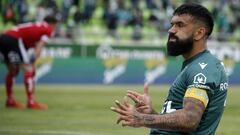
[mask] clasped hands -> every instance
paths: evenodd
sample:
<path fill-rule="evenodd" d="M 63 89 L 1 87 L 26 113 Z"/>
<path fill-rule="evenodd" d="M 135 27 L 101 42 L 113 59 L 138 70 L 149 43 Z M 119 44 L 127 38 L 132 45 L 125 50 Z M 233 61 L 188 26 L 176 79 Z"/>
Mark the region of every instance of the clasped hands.
<path fill-rule="evenodd" d="M 126 95 L 123 99 L 121 103 L 117 100 L 116 99 L 115 103 L 117 107 L 110 107 L 112 108 L 110 109 L 120 115 L 117 121 L 117 124 L 122 123 L 122 126 L 139 127 L 143 127 L 144 125 L 144 115 L 147 114 L 151 114 L 154 112 L 152 108 L 151 101 L 148 90 L 148 86 L 146 83 L 144 86 L 144 93 L 142 94 L 132 91 L 128 90 Z M 133 102 L 134 100 L 135 105 L 130 104 L 127 100 L 127 98 L 130 98 Z"/>

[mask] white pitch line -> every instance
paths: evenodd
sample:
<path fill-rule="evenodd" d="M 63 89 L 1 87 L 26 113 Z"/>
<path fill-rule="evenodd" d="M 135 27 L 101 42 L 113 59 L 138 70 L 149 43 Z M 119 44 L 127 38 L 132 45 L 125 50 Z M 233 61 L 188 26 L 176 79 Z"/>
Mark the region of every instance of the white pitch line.
<path fill-rule="evenodd" d="M 78 131 L 74 131 L 58 130 L 60 131 L 54 130 L 40 130 L 24 129 L 12 129 L 4 128 L 0 128 L 0 134 L 1 132 L 10 133 L 20 133 L 35 134 L 40 134 L 55 135 L 55 134 L 60 135 L 110 135 L 112 134 L 107 134 L 103 133 L 105 134 L 94 133 L 84 132 Z"/>

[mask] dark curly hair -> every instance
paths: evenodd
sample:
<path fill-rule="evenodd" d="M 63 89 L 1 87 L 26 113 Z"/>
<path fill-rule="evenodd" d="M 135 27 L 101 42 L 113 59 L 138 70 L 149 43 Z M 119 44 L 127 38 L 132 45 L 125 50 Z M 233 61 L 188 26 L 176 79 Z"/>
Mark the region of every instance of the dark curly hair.
<path fill-rule="evenodd" d="M 45 16 L 43 20 L 48 23 L 52 24 L 56 24 L 58 21 L 56 17 L 51 15 L 46 15 L 48 16 Z"/>
<path fill-rule="evenodd" d="M 206 8 L 201 5 L 194 3 L 185 3 L 187 4 L 183 4 L 176 9 L 175 10 L 173 14 L 173 16 L 176 15 L 188 14 L 188 15 L 192 16 L 194 20 L 199 21 L 203 23 L 207 29 L 207 36 L 210 36 L 212 32 L 214 25 L 214 23 L 212 15 L 207 8 Z"/>

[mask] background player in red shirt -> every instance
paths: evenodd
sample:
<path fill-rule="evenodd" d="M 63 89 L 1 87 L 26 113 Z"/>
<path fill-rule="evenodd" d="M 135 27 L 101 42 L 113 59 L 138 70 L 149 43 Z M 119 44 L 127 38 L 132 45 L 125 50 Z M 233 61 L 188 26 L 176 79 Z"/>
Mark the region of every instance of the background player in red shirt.
<path fill-rule="evenodd" d="M 34 64 L 36 60 L 40 55 L 42 49 L 47 42 L 49 38 L 53 36 L 54 30 L 57 23 L 57 19 L 52 16 L 46 16 L 42 22 L 30 23 L 21 24 L 12 28 L 3 33 L 0 37 L 0 60 L 4 61 L 7 67 L 8 71 L 5 82 L 7 97 L 6 103 L 6 107 L 21 108 L 25 107 L 24 103 L 16 102 L 13 96 L 13 90 L 14 78 L 18 73 L 22 66 L 24 70 L 24 83 L 26 88 L 27 98 L 28 98 L 27 103 L 27 108 L 38 109 L 47 109 L 47 105 L 36 102 L 34 98 L 34 88 L 35 84 L 34 80 L 35 72 L 35 66 Z M 30 54 L 28 52 L 29 49 L 33 49 L 35 51 Z"/>

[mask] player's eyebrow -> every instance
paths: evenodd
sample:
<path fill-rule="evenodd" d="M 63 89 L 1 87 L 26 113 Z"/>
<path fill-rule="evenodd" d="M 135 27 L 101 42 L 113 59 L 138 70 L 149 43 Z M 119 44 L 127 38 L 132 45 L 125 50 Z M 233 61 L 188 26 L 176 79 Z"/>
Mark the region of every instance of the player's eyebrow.
<path fill-rule="evenodd" d="M 172 18 L 171 23 L 170 21 L 171 25 L 175 24 L 180 25 L 186 25 L 190 23 L 195 22 L 195 20 L 192 16 L 186 17 L 183 16 L 189 16 L 185 14 L 182 15 L 176 15 L 176 18 Z"/>
<path fill-rule="evenodd" d="M 170 22 L 171 26 L 176 25 L 186 25 L 188 23 L 181 21 L 171 21 L 171 24 Z"/>

